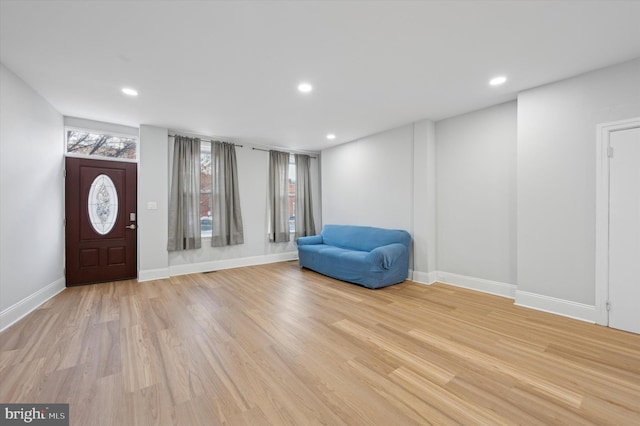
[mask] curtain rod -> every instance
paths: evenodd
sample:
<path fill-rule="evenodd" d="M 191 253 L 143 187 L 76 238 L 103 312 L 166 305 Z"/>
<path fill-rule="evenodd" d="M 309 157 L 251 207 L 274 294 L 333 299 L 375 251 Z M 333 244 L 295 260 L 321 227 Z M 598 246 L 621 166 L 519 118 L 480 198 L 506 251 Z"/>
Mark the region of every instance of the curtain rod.
<path fill-rule="evenodd" d="M 252 150 L 264 151 L 265 152 L 269 152 L 272 150 L 258 148 L 252 147 Z M 313 159 L 317 159 L 315 158 L 317 157 L 309 155 L 311 156 L 308 156 Z M 309 154 L 305 154 L 303 155 L 307 155 Z"/>
<path fill-rule="evenodd" d="M 215 141 L 208 139 L 198 138 L 202 141 L 209 142 L 215 142 Z M 244 146 L 240 144 L 230 143 L 233 145 L 238 147 L 242 147 Z M 169 134 L 168 137 L 172 137 L 181 136 L 183 135 L 173 135 Z M 228 143 L 230 142 L 226 142 L 224 143 Z M 220 142 L 222 142 L 221 140 Z"/>

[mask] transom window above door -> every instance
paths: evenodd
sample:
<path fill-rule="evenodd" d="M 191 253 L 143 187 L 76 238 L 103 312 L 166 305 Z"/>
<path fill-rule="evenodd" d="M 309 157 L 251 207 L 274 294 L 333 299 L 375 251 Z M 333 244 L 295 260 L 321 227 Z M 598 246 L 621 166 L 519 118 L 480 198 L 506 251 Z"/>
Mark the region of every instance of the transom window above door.
<path fill-rule="evenodd" d="M 109 158 L 123 160 L 137 160 L 138 144 L 138 138 L 130 136 L 108 134 L 94 131 L 66 128 L 66 154 L 74 156 L 85 156 Z"/>

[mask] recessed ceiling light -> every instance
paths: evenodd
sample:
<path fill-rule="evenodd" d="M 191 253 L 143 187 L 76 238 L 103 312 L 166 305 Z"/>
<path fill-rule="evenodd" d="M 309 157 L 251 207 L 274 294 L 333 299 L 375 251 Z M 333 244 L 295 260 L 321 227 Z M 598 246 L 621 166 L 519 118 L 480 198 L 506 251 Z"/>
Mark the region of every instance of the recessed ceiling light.
<path fill-rule="evenodd" d="M 330 140 L 334 140 L 336 137 L 336 135 L 334 134 L 327 134 L 326 138 Z"/>
<path fill-rule="evenodd" d="M 138 96 L 138 92 L 134 89 L 130 88 L 122 88 L 122 92 L 127 95 L 132 96 Z"/>
<path fill-rule="evenodd" d="M 311 84 L 307 83 L 300 83 L 298 86 L 298 90 L 301 92 L 306 93 L 311 92 L 313 88 Z"/>
<path fill-rule="evenodd" d="M 506 82 L 507 78 L 504 76 L 499 76 L 490 80 L 489 84 L 493 86 L 501 85 L 502 84 Z"/>

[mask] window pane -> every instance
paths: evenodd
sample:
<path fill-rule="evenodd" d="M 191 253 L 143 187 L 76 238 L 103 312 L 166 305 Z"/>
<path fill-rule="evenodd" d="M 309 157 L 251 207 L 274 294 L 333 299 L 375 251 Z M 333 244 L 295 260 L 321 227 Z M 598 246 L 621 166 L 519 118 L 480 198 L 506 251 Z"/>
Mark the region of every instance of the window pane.
<path fill-rule="evenodd" d="M 101 235 L 106 235 L 111 231 L 117 219 L 118 211 L 118 195 L 114 184 L 110 177 L 104 174 L 101 174 L 94 179 L 91 185 L 87 199 L 88 206 L 87 206 L 90 222 L 95 231 Z"/>
<path fill-rule="evenodd" d="M 212 236 L 212 173 L 211 150 L 211 145 L 207 142 L 201 142 L 201 157 L 200 194 L 200 214 L 201 236 Z"/>
<path fill-rule="evenodd" d="M 75 130 L 67 130 L 67 140 L 66 149 L 67 153 L 114 158 L 127 159 L 135 160 L 137 156 L 137 139 L 132 137 L 115 136 L 106 134 Z"/>

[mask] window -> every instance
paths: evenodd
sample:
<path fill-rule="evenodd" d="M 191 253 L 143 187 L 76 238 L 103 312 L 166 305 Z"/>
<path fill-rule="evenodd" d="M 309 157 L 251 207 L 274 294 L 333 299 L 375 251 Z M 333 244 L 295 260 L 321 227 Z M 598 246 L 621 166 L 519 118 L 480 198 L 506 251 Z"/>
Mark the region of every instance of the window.
<path fill-rule="evenodd" d="M 295 223 L 296 201 L 296 170 L 295 155 L 290 153 L 289 160 L 289 168 L 288 173 L 289 177 L 288 194 L 289 220 L 289 229 L 290 233 L 295 233 Z"/>
<path fill-rule="evenodd" d="M 137 152 L 138 138 L 130 136 L 115 135 L 92 131 L 66 128 L 66 153 L 74 155 L 104 157 L 125 160 L 137 160 Z"/>
<path fill-rule="evenodd" d="M 201 142 L 201 152 L 200 156 L 201 162 L 200 185 L 200 214 L 201 236 L 204 237 L 212 237 L 212 208 L 213 196 L 212 167 L 211 146 L 211 142 Z"/>

